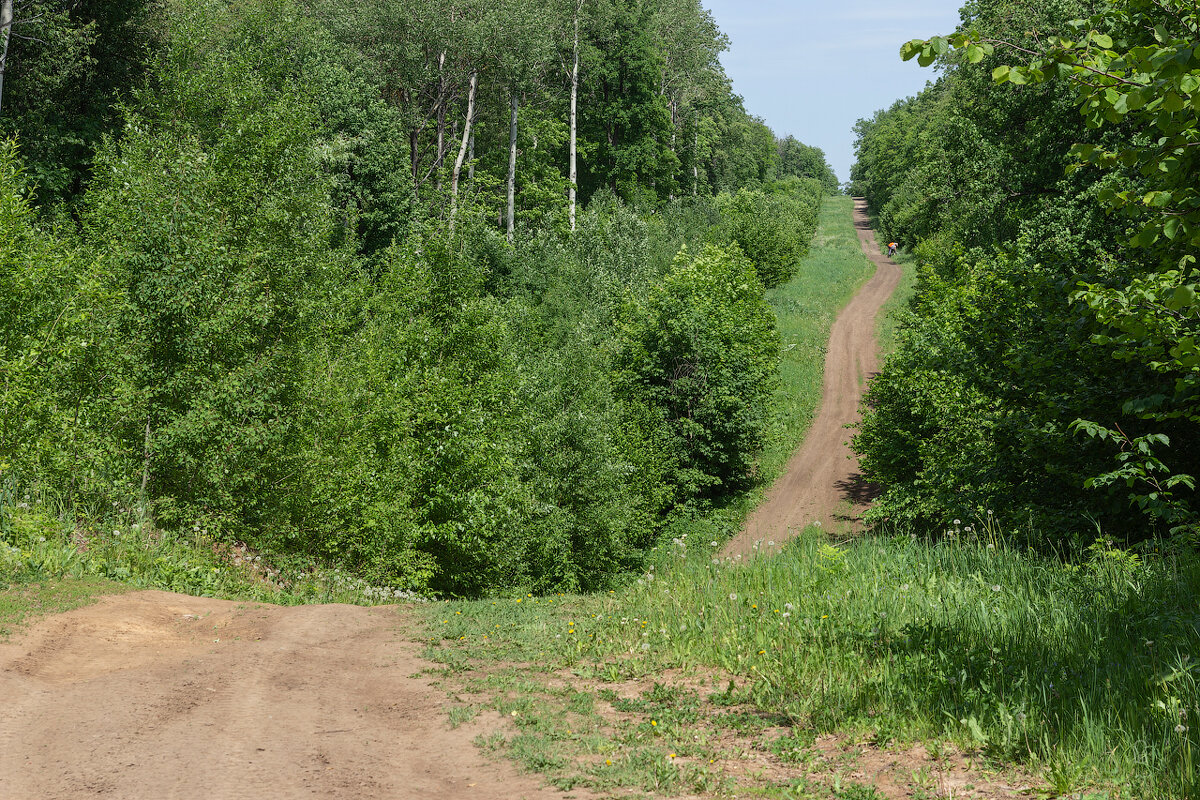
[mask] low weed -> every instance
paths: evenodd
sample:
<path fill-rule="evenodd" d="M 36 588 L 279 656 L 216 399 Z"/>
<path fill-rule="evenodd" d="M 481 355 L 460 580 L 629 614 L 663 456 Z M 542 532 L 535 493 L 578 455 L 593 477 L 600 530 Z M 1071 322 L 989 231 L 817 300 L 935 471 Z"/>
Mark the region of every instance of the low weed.
<path fill-rule="evenodd" d="M 86 523 L 70 519 L 27 500 L 3 508 L 4 525 L 0 535 L 0 584 L 20 585 L 29 583 L 75 579 L 115 581 L 132 588 L 153 588 L 193 595 L 285 604 L 336 602 L 365 605 L 425 600 L 406 591 L 389 587 L 378 587 L 345 572 L 301 561 L 292 568 L 273 566 L 241 544 L 215 541 L 199 523 L 188 532 L 164 531 L 138 521 L 130 515 L 115 515 Z"/>

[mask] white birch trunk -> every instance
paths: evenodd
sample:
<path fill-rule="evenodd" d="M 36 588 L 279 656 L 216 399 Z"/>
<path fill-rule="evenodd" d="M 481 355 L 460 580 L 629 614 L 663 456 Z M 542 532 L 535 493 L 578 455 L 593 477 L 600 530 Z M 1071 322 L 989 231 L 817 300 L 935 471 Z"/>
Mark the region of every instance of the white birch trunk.
<path fill-rule="evenodd" d="M 519 98 L 518 93 L 514 87 L 511 96 L 511 105 L 509 151 L 509 160 L 507 180 L 507 240 L 511 244 L 514 238 L 515 222 L 515 185 L 517 153 Z"/>
<path fill-rule="evenodd" d="M 453 167 L 451 177 L 451 207 L 449 225 L 451 233 L 453 232 L 457 207 L 459 178 L 466 158 L 468 144 L 472 130 L 472 122 L 475 112 L 475 100 L 478 81 L 478 73 L 473 71 L 470 77 L 466 118 L 458 154 Z"/>
<path fill-rule="evenodd" d="M 444 162 L 446 148 L 445 141 L 446 113 L 446 93 L 445 64 L 446 54 L 444 50 L 438 57 L 438 69 L 439 73 L 436 118 L 436 151 L 434 164 L 435 172 L 435 188 L 441 189 L 441 169 Z"/>
<path fill-rule="evenodd" d="M 574 14 L 573 61 L 572 67 L 569 126 L 569 222 L 570 228 L 573 232 L 576 227 L 577 180 L 577 106 L 580 58 L 579 31 L 579 17 L 584 0 L 577 0 Z"/>
<path fill-rule="evenodd" d="M 0 4 L 0 108 L 2 108 L 3 92 L 3 83 L 7 65 L 7 54 L 13 22 L 13 0 L 3 0 Z"/>

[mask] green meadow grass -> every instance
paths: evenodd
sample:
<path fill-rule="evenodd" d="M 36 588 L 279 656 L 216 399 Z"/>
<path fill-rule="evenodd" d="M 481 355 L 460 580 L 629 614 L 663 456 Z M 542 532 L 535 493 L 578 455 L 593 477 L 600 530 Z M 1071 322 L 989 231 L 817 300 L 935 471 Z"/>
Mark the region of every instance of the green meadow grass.
<path fill-rule="evenodd" d="M 650 744 L 659 765 L 684 752 L 693 774 L 684 782 L 695 791 L 713 751 L 696 743 L 696 729 L 711 727 L 712 707 L 703 719 L 695 707 L 703 697 L 737 707 L 749 727 L 785 731 L 759 746 L 773 753 L 813 733 L 841 732 L 885 745 L 891 742 L 947 742 L 999 765 L 1014 765 L 1040 778 L 1046 794 L 1092 791 L 1096 797 L 1195 797 L 1200 787 L 1195 765 L 1200 641 L 1200 567 L 1188 559 L 1154 553 L 1143 557 L 1099 542 L 1073 563 L 1009 547 L 996 524 L 982 522 L 935 544 L 905 536 L 869 536 L 837 546 L 811 528 L 776 555 L 736 565 L 714 558 L 711 541 L 673 547 L 675 556 L 622 592 L 603 596 L 552 597 L 432 604 L 426 611 L 430 657 L 446 666 L 446 676 L 474 674 L 474 689 L 492 697 L 492 707 L 517 719 L 520 736 L 536 738 L 555 763 L 540 766 L 508 748 L 521 762 L 561 782 L 591 784 L 589 754 L 646 760 Z M 636 712 L 631 729 L 604 727 L 595 715 L 572 717 L 545 687 L 566 674 L 592 690 L 558 684 L 555 691 L 583 691 L 610 710 Z M 679 694 L 680 702 L 603 696 L 604 682 L 653 682 L 652 696 Z M 679 687 L 661 675 L 693 676 Z"/>
<path fill-rule="evenodd" d="M 884 305 L 877 319 L 876 334 L 880 355 L 892 353 L 895 349 L 897 332 L 904 314 L 907 310 L 909 302 L 915 293 L 916 273 L 913 257 L 909 253 L 901 252 L 892 259 L 901 267 L 902 273 L 900 282 L 892 296 Z"/>

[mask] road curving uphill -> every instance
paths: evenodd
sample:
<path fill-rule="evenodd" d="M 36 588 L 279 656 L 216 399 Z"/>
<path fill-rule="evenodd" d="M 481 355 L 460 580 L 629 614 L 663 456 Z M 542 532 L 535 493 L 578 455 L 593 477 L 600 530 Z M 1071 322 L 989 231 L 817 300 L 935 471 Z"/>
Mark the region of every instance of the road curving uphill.
<path fill-rule="evenodd" d="M 855 457 L 848 445 L 850 433 L 846 428 L 859 420 L 859 405 L 866 380 L 879 369 L 874 322 L 881 308 L 896 289 L 902 270 L 879 250 L 867 216 L 865 200 L 855 199 L 854 221 L 862 250 L 877 268 L 872 278 L 839 313 L 831 329 L 825 364 L 822 398 L 813 423 L 801 446 L 792 455 L 783 474 L 770 489 L 764 502 L 749 516 L 741 532 L 728 542 L 722 553 L 725 557 L 748 556 L 758 551 L 755 544 L 769 542 L 779 545 L 813 522 L 827 527 L 856 526 L 872 495 L 871 487 L 862 480 Z"/>

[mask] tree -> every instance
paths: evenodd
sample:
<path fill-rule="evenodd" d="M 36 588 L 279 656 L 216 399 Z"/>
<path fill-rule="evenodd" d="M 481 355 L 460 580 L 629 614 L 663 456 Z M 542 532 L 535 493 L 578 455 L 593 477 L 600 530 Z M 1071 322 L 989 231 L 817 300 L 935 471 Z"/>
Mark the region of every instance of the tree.
<path fill-rule="evenodd" d="M 771 395 L 777 379 L 779 344 L 772 314 L 753 266 L 741 253 L 709 247 L 694 257 L 682 251 L 662 283 L 652 288 L 646 300 L 631 308 L 620 340 L 617 363 L 621 371 L 622 391 L 662 416 L 671 431 L 681 467 L 678 479 L 685 496 L 709 497 L 747 485 L 766 434 Z"/>

